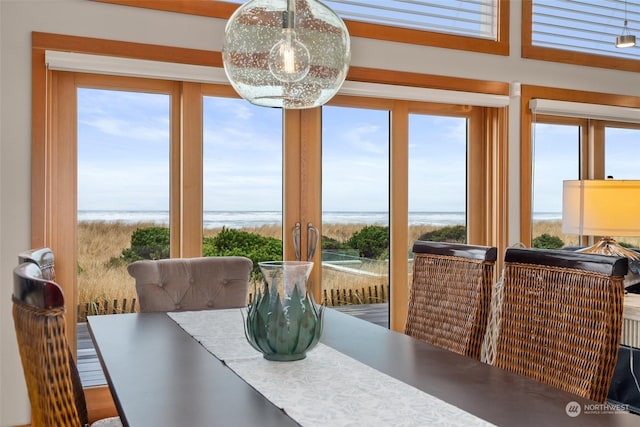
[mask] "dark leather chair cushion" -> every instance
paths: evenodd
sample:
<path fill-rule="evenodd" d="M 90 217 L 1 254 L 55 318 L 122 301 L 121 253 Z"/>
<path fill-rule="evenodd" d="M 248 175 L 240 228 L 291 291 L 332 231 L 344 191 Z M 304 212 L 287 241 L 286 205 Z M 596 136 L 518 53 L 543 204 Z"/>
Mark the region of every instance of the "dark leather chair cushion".
<path fill-rule="evenodd" d="M 616 366 L 607 398 L 610 403 L 628 405 L 628 410 L 633 413 L 640 414 L 640 349 L 627 346 L 621 344 L 618 355 L 618 361 Z"/>

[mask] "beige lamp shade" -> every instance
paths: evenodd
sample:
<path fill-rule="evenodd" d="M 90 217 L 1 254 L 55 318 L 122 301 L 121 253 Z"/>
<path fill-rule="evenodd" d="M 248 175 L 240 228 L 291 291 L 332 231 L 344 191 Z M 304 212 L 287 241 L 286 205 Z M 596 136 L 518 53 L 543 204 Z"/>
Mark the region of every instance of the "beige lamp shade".
<path fill-rule="evenodd" d="M 592 236 L 640 236 L 640 180 L 609 180 L 568 180 L 563 182 L 562 233 Z"/>

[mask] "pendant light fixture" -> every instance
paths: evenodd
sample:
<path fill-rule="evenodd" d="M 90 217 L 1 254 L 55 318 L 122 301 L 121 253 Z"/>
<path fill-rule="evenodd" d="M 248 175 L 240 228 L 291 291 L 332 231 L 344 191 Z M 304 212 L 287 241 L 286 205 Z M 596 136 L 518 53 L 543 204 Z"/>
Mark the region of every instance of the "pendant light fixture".
<path fill-rule="evenodd" d="M 627 1 L 625 0 L 624 23 L 623 29 L 621 35 L 616 38 L 616 47 L 621 48 L 632 47 L 636 45 L 636 36 L 631 34 L 628 28 L 627 13 Z"/>
<path fill-rule="evenodd" d="M 350 43 L 348 31 L 342 19 L 333 11 L 318 0 L 250 0 L 235 11 L 227 23 L 222 54 L 225 72 L 234 89 L 244 98 L 255 105 L 293 109 L 312 108 L 324 104 L 336 94 L 346 77 L 350 59 Z"/>

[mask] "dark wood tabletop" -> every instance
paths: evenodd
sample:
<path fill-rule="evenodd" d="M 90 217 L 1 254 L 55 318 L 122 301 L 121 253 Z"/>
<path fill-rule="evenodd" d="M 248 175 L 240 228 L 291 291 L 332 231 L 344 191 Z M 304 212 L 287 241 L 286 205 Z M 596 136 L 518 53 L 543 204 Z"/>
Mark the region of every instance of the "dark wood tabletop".
<path fill-rule="evenodd" d="M 297 425 L 291 418 L 264 398 L 209 352 L 164 313 L 145 313 L 96 316 L 88 317 L 89 329 L 115 402 L 124 424 L 131 427 L 224 426 L 279 426 Z M 331 309 L 326 309 L 322 342 L 359 361 L 499 426 L 640 426 L 640 416 L 616 411 L 609 411 L 590 401 L 534 381 L 450 352 Z M 566 406 L 575 401 L 583 412 L 574 418 L 567 415 Z"/>

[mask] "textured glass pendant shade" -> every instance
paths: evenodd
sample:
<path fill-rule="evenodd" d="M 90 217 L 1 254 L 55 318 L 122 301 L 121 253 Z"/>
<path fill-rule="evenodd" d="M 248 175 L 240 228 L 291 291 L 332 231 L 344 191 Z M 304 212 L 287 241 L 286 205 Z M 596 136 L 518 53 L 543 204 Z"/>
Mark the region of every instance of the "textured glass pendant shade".
<path fill-rule="evenodd" d="M 328 7 L 316 0 L 250 0 L 235 11 L 227 23 L 223 48 L 224 69 L 232 85 L 241 96 L 255 105 L 293 109 L 311 108 L 322 105 L 332 98 L 340 88 L 346 77 L 350 59 L 350 44 L 348 31 L 342 19 Z"/>

